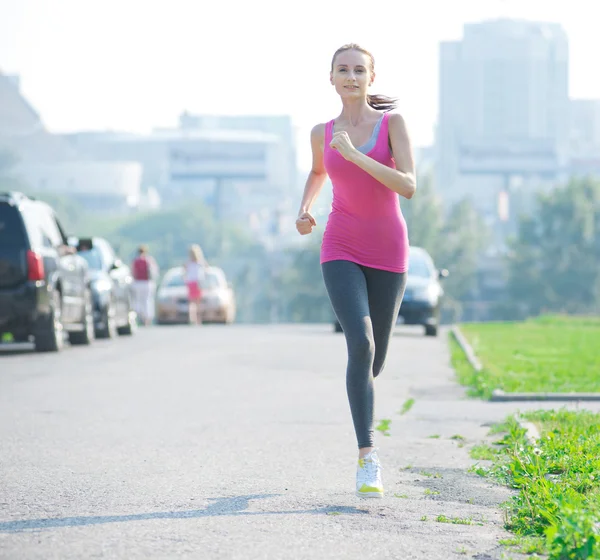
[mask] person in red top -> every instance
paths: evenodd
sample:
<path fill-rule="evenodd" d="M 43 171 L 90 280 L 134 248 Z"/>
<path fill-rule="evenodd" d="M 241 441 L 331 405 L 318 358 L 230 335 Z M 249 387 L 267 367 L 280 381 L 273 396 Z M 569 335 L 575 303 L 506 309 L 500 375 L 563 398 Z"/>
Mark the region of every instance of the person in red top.
<path fill-rule="evenodd" d="M 143 244 L 138 250 L 138 255 L 134 260 L 132 264 L 134 303 L 135 310 L 142 324 L 147 326 L 152 324 L 154 317 L 154 309 L 155 279 L 158 275 L 158 267 L 155 260 L 148 253 L 148 248 Z"/>

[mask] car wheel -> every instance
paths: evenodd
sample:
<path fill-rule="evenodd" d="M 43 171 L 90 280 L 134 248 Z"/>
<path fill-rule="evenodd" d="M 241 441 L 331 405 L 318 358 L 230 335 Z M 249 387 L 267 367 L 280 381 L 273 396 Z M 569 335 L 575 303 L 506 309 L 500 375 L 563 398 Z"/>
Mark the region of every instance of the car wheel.
<path fill-rule="evenodd" d="M 45 329 L 37 331 L 34 335 L 35 350 L 38 352 L 58 352 L 64 347 L 64 331 L 62 323 L 62 299 L 59 290 L 54 290 L 51 307 L 49 323 Z"/>
<path fill-rule="evenodd" d="M 85 297 L 83 330 L 69 333 L 69 341 L 74 345 L 89 345 L 94 339 L 94 328 L 93 309 L 91 292 L 86 289 Z"/>
<path fill-rule="evenodd" d="M 96 331 L 96 338 L 114 338 L 118 335 L 116 316 L 116 312 L 112 303 L 107 306 L 104 312 L 103 322 L 105 327 Z"/>
<path fill-rule="evenodd" d="M 134 334 L 137 330 L 138 326 L 137 321 L 137 316 L 135 312 L 130 311 L 128 315 L 128 323 L 124 326 L 117 329 L 118 334 L 122 336 L 130 336 Z"/>
<path fill-rule="evenodd" d="M 428 336 L 437 336 L 438 332 L 438 328 L 437 324 L 435 325 L 425 325 L 425 335 Z"/>

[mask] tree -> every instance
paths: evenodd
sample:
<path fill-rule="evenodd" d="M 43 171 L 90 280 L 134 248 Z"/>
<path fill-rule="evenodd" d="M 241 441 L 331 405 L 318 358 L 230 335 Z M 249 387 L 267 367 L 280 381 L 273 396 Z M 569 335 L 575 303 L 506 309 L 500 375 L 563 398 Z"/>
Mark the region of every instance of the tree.
<path fill-rule="evenodd" d="M 514 304 L 527 309 L 528 313 L 535 314 L 545 311 L 576 313 L 598 312 L 600 308 L 600 229 L 600 181 L 589 178 L 571 180 L 566 185 L 551 192 L 538 194 L 536 213 L 520 219 L 517 237 L 512 241 L 508 264 L 509 275 L 508 292 Z"/>
<path fill-rule="evenodd" d="M 436 259 L 441 249 L 440 242 L 444 218 L 441 200 L 435 191 L 431 175 L 427 174 L 418 180 L 418 190 L 411 200 L 401 199 L 401 206 L 407 225 L 411 245 L 423 247 Z"/>
<path fill-rule="evenodd" d="M 320 263 L 320 254 L 321 236 L 309 240 L 307 245 L 299 249 L 289 250 L 287 255 L 289 263 L 284 272 L 281 279 L 282 293 L 286 301 L 287 319 L 293 322 L 331 322 L 334 316 L 322 278 Z"/>
<path fill-rule="evenodd" d="M 438 268 L 447 268 L 451 274 L 445 282 L 445 291 L 450 300 L 465 300 L 476 285 L 479 258 L 489 239 L 489 231 L 470 200 L 466 198 L 454 204 L 446 215 L 440 198 L 435 191 L 431 176 L 427 174 L 420 178 L 415 196 L 409 200 L 402 200 L 401 205 L 407 224 L 411 245 L 425 248 L 431 254 Z"/>
<path fill-rule="evenodd" d="M 477 284 L 477 274 L 480 258 L 489 241 L 489 231 L 483 220 L 472 203 L 468 198 L 464 198 L 453 205 L 446 219 L 440 235 L 440 251 L 436 256 L 438 266 L 449 270 L 450 274 L 446 282 L 446 290 L 450 297 L 456 300 L 466 300 Z"/>

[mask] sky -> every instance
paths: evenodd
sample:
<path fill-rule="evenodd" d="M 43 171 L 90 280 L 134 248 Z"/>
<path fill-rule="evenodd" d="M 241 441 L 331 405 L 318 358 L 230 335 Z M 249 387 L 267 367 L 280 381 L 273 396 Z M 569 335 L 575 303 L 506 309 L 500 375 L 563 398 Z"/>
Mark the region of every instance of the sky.
<path fill-rule="evenodd" d="M 217 2 L 205 0 L 0 0 L 0 72 L 20 75 L 22 91 L 52 132 L 107 129 L 147 132 L 156 127 L 176 127 L 180 112 L 227 114 L 290 114 L 298 130 L 299 167 L 310 166 L 309 132 L 314 124 L 335 118 L 341 107 L 328 78 L 332 53 L 345 42 L 359 42 L 375 55 L 377 77 L 372 91 L 397 97 L 415 146 L 431 144 L 437 115 L 439 41 L 461 39 L 463 24 L 501 16 L 562 23 L 570 39 L 570 95 L 575 98 L 600 98 L 600 74 L 595 54 L 600 52 L 600 38 L 589 0 L 411 0 L 366 1 L 362 0 L 304 0 L 294 3 L 263 0 Z"/>

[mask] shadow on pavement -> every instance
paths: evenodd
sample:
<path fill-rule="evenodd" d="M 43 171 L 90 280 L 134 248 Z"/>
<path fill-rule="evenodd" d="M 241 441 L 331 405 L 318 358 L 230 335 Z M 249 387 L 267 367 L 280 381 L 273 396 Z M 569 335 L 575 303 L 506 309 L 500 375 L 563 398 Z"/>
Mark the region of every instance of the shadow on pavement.
<path fill-rule="evenodd" d="M 189 519 L 207 517 L 244 515 L 245 516 L 278 515 L 309 514 L 368 514 L 370 511 L 347 506 L 331 506 L 307 510 L 260 511 L 254 512 L 244 511 L 248 508 L 250 500 L 263 499 L 280 496 L 276 494 L 268 494 L 264 495 L 252 495 L 229 498 L 210 498 L 214 502 L 204 509 L 194 510 L 146 513 L 126 515 L 104 516 L 90 516 L 20 520 L 5 522 L 0 522 L 0 533 L 15 533 L 56 528 L 73 527 L 158 519 Z"/>

